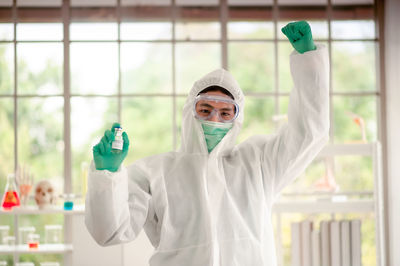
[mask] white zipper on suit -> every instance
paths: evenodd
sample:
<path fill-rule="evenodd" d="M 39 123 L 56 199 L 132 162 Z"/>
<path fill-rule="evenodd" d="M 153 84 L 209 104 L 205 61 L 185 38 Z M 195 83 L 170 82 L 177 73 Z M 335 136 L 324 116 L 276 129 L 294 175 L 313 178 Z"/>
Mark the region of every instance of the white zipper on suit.
<path fill-rule="evenodd" d="M 220 181 L 216 176 L 211 176 L 208 174 L 216 171 L 211 171 L 208 169 L 217 167 L 217 165 L 210 164 L 210 157 L 212 161 L 217 159 L 213 156 L 209 155 L 207 162 L 207 172 L 205 178 L 205 183 L 206 197 L 208 206 L 210 213 L 210 221 L 212 241 L 212 266 L 220 266 L 220 251 L 218 238 L 217 225 L 217 221 L 216 219 L 219 212 L 220 202 L 222 195 L 223 190 L 223 186 Z"/>

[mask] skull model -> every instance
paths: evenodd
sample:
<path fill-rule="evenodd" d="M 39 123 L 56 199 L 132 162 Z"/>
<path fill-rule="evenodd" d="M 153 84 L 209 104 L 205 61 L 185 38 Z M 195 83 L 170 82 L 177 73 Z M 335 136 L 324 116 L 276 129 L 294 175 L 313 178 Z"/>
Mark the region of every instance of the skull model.
<path fill-rule="evenodd" d="M 35 190 L 35 200 L 39 208 L 39 209 L 43 209 L 50 206 L 50 205 L 55 203 L 56 197 L 53 185 L 48 181 L 44 180 L 37 183 Z"/>

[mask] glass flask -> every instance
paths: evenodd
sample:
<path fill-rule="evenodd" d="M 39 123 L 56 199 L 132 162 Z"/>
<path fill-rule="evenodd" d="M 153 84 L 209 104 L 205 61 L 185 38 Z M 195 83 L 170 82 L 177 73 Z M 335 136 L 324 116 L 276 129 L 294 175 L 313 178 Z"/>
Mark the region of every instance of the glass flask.
<path fill-rule="evenodd" d="M 10 173 L 7 177 L 7 183 L 5 189 L 4 195 L 2 201 L 2 206 L 4 210 L 10 211 L 13 207 L 20 206 L 20 201 L 15 180 L 15 175 Z"/>

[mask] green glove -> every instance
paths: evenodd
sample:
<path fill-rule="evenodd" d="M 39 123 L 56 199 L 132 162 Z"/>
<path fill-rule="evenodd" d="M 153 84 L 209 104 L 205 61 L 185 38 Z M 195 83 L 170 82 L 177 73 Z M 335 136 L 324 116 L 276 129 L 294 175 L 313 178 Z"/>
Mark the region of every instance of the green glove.
<path fill-rule="evenodd" d="M 111 130 L 106 130 L 101 140 L 98 144 L 93 147 L 93 155 L 95 166 L 97 170 L 108 170 L 112 172 L 116 172 L 128 153 L 129 144 L 129 140 L 127 135 L 124 131 L 122 135 L 123 139 L 123 151 L 111 149 L 113 139 L 115 138 L 114 135 L 115 128 L 120 127 L 120 124 L 114 123 Z"/>
<path fill-rule="evenodd" d="M 288 23 L 285 27 L 284 26 L 281 30 L 283 34 L 285 34 L 296 51 L 302 54 L 308 51 L 315 50 L 316 48 L 313 41 L 311 29 L 307 21 L 299 21 L 297 22 Z"/>

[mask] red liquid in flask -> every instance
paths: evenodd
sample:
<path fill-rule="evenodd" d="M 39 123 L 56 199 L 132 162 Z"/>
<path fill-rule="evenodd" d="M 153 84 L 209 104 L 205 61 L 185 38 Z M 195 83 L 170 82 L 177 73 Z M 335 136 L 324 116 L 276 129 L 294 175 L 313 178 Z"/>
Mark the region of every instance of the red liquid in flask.
<path fill-rule="evenodd" d="M 10 210 L 13 208 L 11 207 L 19 206 L 20 204 L 20 200 L 17 192 L 15 191 L 6 191 L 4 195 L 2 203 L 2 207 L 6 210 Z"/>

